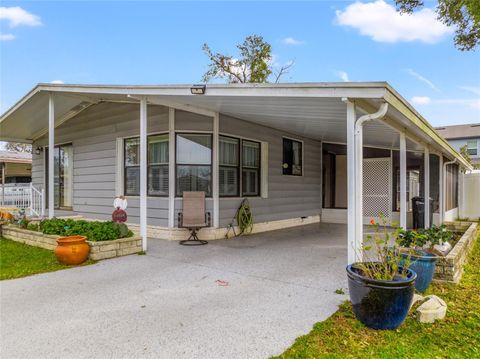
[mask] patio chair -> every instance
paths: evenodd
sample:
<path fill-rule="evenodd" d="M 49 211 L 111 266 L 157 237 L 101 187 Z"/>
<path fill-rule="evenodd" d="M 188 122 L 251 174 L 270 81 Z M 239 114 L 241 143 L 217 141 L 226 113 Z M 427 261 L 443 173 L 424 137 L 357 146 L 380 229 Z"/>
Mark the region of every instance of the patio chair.
<path fill-rule="evenodd" d="M 197 233 L 200 229 L 208 226 L 210 214 L 205 211 L 205 192 L 183 192 L 183 209 L 178 215 L 179 228 L 187 228 L 190 232 L 190 237 L 186 240 L 179 241 L 181 245 L 189 245 L 191 246 L 208 244 L 208 241 L 198 239 Z"/>

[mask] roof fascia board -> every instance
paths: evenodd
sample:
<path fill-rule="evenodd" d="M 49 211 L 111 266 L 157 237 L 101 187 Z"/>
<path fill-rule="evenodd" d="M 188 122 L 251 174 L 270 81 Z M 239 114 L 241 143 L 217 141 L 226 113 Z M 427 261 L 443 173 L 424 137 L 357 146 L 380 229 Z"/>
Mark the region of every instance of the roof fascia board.
<path fill-rule="evenodd" d="M 472 167 L 445 139 L 439 135 L 429 123 L 416 111 L 395 91 L 390 87 L 385 96 L 385 100 L 403 114 L 406 118 L 430 137 L 445 150 L 445 152 L 458 159 L 465 168 L 472 169 Z"/>
<path fill-rule="evenodd" d="M 361 98 L 383 98 L 386 92 L 386 85 L 371 87 L 347 87 L 341 86 L 329 87 L 325 86 L 319 87 L 310 87 L 306 86 L 296 87 L 287 86 L 283 87 L 278 86 L 272 87 L 257 86 L 243 87 L 209 87 L 208 84 L 205 95 L 192 95 L 190 91 L 190 87 L 114 87 L 92 86 L 88 87 L 84 86 L 59 86 L 39 85 L 39 89 L 43 91 L 75 93 L 84 94 L 92 93 L 95 94 L 128 95 L 139 96 L 222 96 L 279 97 L 315 97 L 338 98 L 344 97 Z"/>

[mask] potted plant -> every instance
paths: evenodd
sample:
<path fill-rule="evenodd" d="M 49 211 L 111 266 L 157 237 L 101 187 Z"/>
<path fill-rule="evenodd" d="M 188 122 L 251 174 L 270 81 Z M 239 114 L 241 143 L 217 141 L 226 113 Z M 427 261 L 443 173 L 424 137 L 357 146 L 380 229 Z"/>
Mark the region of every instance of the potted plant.
<path fill-rule="evenodd" d="M 437 245 L 442 245 L 451 241 L 453 237 L 453 233 L 447 230 L 445 225 L 439 226 L 434 226 L 425 230 L 421 229 L 416 231 L 414 230 L 400 230 L 399 235 L 400 240 L 399 243 L 401 247 L 400 252 L 401 256 L 405 258 L 409 255 L 411 260 L 410 266 L 417 274 L 417 278 L 415 282 L 415 289 L 423 293 L 429 286 L 434 276 L 436 264 L 438 257 L 434 247 Z M 405 248 L 408 248 L 407 253 L 405 253 Z"/>
<path fill-rule="evenodd" d="M 368 261 L 354 263 L 346 267 L 347 272 L 350 298 L 356 318 L 368 327 L 376 329 L 394 329 L 401 325 L 407 316 L 414 294 L 414 284 L 417 274 L 409 268 L 409 257 L 405 258 L 401 256 L 398 250 L 398 228 L 388 229 L 384 219 L 380 216 L 383 223 L 380 225 L 372 220 L 371 224 L 375 231 L 373 236 L 367 236 L 368 244 L 361 249 Z M 375 258 L 371 261 L 372 251 Z M 394 246 L 390 245 L 393 240 Z"/>
<path fill-rule="evenodd" d="M 89 252 L 90 248 L 86 241 L 86 236 L 69 236 L 67 237 L 62 237 L 57 239 L 57 247 L 53 250 L 57 258 L 61 263 L 69 265 L 77 265 L 83 263 L 87 259 Z"/>

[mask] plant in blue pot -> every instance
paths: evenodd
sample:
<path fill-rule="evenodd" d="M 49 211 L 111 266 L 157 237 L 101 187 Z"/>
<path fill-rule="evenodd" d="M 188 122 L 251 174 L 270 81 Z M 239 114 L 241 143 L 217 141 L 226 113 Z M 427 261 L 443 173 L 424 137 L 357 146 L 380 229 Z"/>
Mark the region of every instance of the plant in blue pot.
<path fill-rule="evenodd" d="M 366 259 L 347 266 L 347 272 L 350 298 L 355 316 L 359 320 L 368 327 L 376 329 L 395 329 L 403 323 L 408 313 L 414 294 L 414 283 L 417 276 L 415 272 L 410 269 L 410 259 L 408 255 L 405 259 L 398 250 L 398 240 L 399 229 L 386 223 L 381 215 L 381 223 L 371 222 L 371 226 L 374 230 L 372 235 L 366 236 L 367 240 L 361 249 L 360 258 Z"/>
<path fill-rule="evenodd" d="M 438 257 L 438 253 L 435 249 L 435 245 L 443 245 L 452 241 L 453 237 L 453 233 L 447 229 L 445 225 L 440 226 L 433 226 L 429 229 L 409 230 L 400 230 L 399 235 L 400 252 L 401 256 L 405 258 L 410 257 L 410 268 L 414 270 L 417 274 L 417 278 L 415 282 L 415 289 L 422 293 L 426 291 L 434 277 L 436 264 Z"/>

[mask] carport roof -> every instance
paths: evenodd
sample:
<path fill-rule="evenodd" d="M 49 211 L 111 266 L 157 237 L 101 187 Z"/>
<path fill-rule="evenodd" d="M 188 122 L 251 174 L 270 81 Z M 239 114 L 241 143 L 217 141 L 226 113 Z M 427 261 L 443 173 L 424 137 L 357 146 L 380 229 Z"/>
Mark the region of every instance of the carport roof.
<path fill-rule="evenodd" d="M 242 84 L 207 84 L 205 95 L 192 95 L 191 90 L 192 85 L 91 85 L 39 84 L 0 117 L 0 140 L 24 142 L 32 142 L 47 133 L 48 125 L 48 104 L 49 94 L 53 93 L 55 97 L 55 126 L 59 126 L 90 106 L 102 102 L 125 102 L 138 103 L 140 97 L 146 97 L 149 103 L 210 115 L 217 112 L 319 140 L 346 143 L 346 99 L 356 103 L 359 114 L 376 112 L 382 102 L 389 102 L 389 109 L 384 121 L 367 123 L 364 132 L 364 144 L 398 149 L 398 130 L 405 131 L 409 140 L 408 147 L 412 149 L 422 149 L 422 145 L 427 144 L 434 150 L 450 158 L 456 158 L 466 169 L 471 167 L 460 154 L 454 150 L 415 109 L 386 82 L 343 82 L 339 83 Z"/>

